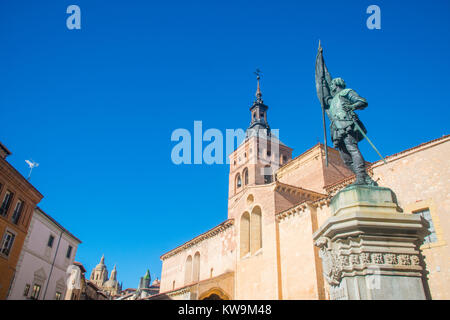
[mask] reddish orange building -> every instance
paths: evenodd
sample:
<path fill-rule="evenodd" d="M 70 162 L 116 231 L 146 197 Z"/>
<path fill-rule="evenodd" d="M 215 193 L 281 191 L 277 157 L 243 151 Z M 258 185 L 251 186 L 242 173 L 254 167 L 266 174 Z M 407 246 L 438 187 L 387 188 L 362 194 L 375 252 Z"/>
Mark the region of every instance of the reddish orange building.
<path fill-rule="evenodd" d="M 6 299 L 7 294 L 15 274 L 16 267 L 28 230 L 34 209 L 43 197 L 13 166 L 6 161 L 6 158 L 12 153 L 0 142 L 0 242 L 0 300 Z"/>

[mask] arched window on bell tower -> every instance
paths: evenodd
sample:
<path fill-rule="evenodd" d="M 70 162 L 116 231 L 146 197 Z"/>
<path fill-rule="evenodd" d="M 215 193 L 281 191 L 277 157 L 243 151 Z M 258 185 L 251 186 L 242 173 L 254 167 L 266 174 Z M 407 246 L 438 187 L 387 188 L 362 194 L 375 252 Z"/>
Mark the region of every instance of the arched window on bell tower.
<path fill-rule="evenodd" d="M 272 170 L 270 165 L 266 165 L 264 168 L 264 184 L 269 184 L 273 182 Z"/>
<path fill-rule="evenodd" d="M 243 172 L 244 185 L 248 185 L 249 181 L 248 172 L 248 168 L 245 168 Z"/>
<path fill-rule="evenodd" d="M 238 173 L 236 177 L 236 189 L 238 189 L 242 186 L 242 182 L 240 174 Z"/>

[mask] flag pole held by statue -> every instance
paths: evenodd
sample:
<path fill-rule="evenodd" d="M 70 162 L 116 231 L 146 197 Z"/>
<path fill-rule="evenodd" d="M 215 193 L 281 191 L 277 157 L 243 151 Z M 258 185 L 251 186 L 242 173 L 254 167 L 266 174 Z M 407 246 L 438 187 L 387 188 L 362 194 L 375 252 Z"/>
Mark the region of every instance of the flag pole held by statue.
<path fill-rule="evenodd" d="M 319 42 L 319 46 L 317 55 L 316 60 L 315 70 L 316 86 L 316 91 L 322 107 L 322 115 L 323 125 L 324 137 L 325 159 L 325 163 L 328 168 L 328 157 L 327 136 L 326 126 L 325 113 L 325 103 L 323 100 L 323 94 L 322 89 L 323 81 L 326 77 L 325 69 L 326 67 L 323 61 L 322 49 L 320 39 Z M 327 73 L 328 77 L 330 77 L 328 71 Z"/>

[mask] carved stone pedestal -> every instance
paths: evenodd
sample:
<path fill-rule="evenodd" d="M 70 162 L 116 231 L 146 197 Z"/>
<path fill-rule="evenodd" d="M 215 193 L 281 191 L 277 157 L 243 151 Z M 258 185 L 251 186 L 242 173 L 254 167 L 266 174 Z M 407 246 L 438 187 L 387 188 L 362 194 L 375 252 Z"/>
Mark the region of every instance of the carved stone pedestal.
<path fill-rule="evenodd" d="M 328 219 L 320 229 L 313 235 L 315 243 L 320 249 L 319 255 L 322 260 L 324 275 L 330 286 L 330 298 L 334 300 L 339 299 L 349 299 L 353 300 L 368 299 L 426 299 L 423 282 L 424 263 L 419 247 L 427 233 L 427 222 L 418 215 L 404 214 L 398 206 L 395 194 L 388 188 L 365 186 L 350 186 L 340 191 L 331 201 L 332 217 Z"/>

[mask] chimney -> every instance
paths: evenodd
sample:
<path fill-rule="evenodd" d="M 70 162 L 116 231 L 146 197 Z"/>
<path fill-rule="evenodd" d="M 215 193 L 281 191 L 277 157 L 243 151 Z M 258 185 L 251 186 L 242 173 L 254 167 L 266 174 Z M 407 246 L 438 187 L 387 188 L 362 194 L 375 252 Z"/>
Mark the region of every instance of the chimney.
<path fill-rule="evenodd" d="M 0 142 L 0 156 L 2 159 L 6 159 L 10 154 L 11 156 L 11 152 Z"/>

